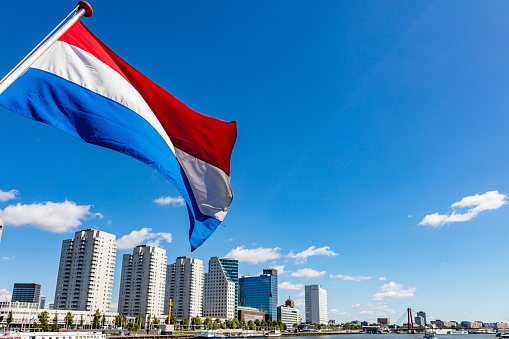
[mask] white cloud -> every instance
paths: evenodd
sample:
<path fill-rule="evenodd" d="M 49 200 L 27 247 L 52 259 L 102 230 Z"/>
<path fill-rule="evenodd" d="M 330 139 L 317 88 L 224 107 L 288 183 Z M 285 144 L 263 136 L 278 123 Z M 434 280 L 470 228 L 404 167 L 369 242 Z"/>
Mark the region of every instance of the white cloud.
<path fill-rule="evenodd" d="M 484 211 L 491 210 L 495 210 L 507 204 L 507 195 L 499 193 L 498 191 L 489 191 L 484 194 L 464 197 L 461 201 L 453 203 L 450 207 L 454 210 L 451 214 L 443 214 L 436 213 L 428 215 L 418 224 L 420 225 L 428 225 L 437 228 L 449 223 L 469 221 Z M 463 208 L 470 208 L 464 213 L 457 213 L 456 209 L 461 209 Z"/>
<path fill-rule="evenodd" d="M 301 290 L 305 287 L 304 286 L 303 284 L 294 284 L 290 282 L 284 282 L 278 285 L 279 289 L 290 290 Z"/>
<path fill-rule="evenodd" d="M 303 291 L 296 296 L 300 297 L 304 297 L 305 295 L 305 291 Z"/>
<path fill-rule="evenodd" d="M 350 305 L 351 308 L 360 308 L 361 305 L 359 303 L 357 304 Z"/>
<path fill-rule="evenodd" d="M 152 201 L 161 206 L 167 206 L 169 205 L 178 207 L 185 206 L 185 201 L 181 196 L 177 197 L 171 197 L 169 196 L 165 197 L 163 196 Z"/>
<path fill-rule="evenodd" d="M 274 265 L 269 267 L 277 270 L 278 277 L 279 276 L 283 274 L 288 272 L 286 271 L 285 270 L 285 265 Z"/>
<path fill-rule="evenodd" d="M 376 293 L 372 298 L 374 300 L 382 300 L 388 298 L 404 298 L 413 297 L 418 288 L 412 287 L 407 289 L 403 289 L 403 285 L 398 284 L 392 281 L 386 284 L 385 284 L 380 287 L 381 292 Z"/>
<path fill-rule="evenodd" d="M 13 255 L 9 257 L 2 257 L 2 260 L 12 260 L 16 257 Z"/>
<path fill-rule="evenodd" d="M 230 238 L 223 240 L 223 242 L 232 242 L 235 240 L 233 238 Z"/>
<path fill-rule="evenodd" d="M 294 254 L 293 251 L 289 251 L 291 252 L 287 255 L 287 257 L 297 259 L 296 263 L 302 263 L 306 262 L 307 258 L 311 256 L 319 256 L 319 255 L 332 257 L 333 256 L 337 256 L 338 254 L 333 251 L 327 246 L 322 247 L 320 248 L 316 248 L 316 246 L 312 246 L 307 249 L 303 251 L 296 254 Z"/>
<path fill-rule="evenodd" d="M 340 311 L 336 309 L 329 309 L 328 312 L 329 315 L 344 316 L 349 316 L 350 314 L 346 312 Z"/>
<path fill-rule="evenodd" d="M 304 269 L 300 269 L 292 273 L 291 276 L 296 277 L 316 278 L 321 277 L 324 275 L 325 275 L 326 271 L 319 271 L 309 268 L 302 268 Z"/>
<path fill-rule="evenodd" d="M 414 215 L 410 214 L 409 213 L 408 218 L 412 218 L 413 216 Z"/>
<path fill-rule="evenodd" d="M 389 315 L 396 314 L 396 310 L 392 309 L 389 308 L 387 304 L 383 303 L 368 303 L 367 305 L 367 309 L 360 312 L 358 313 L 362 315 L 370 316 L 371 319 L 378 317 L 386 317 Z"/>
<path fill-rule="evenodd" d="M 4 289 L 0 289 L 0 302 L 10 302 L 12 297 L 12 295 L 8 290 Z"/>
<path fill-rule="evenodd" d="M 279 252 L 281 248 L 266 248 L 260 247 L 253 249 L 247 249 L 243 246 L 240 246 L 232 250 L 224 257 L 234 258 L 242 262 L 246 262 L 249 264 L 256 264 L 280 258 L 282 256 Z"/>
<path fill-rule="evenodd" d="M 5 202 L 9 200 L 17 198 L 17 196 L 19 193 L 20 192 L 16 190 L 4 191 L 0 189 L 0 202 Z"/>
<path fill-rule="evenodd" d="M 94 205 L 77 205 L 75 202 L 67 201 L 60 203 L 49 202 L 41 203 L 36 203 L 27 205 L 19 203 L 15 205 L 10 205 L 0 211 L 0 218 L 4 220 L 5 225 L 15 226 L 30 225 L 45 231 L 57 233 L 71 232 L 75 230 L 78 226 L 83 225 L 81 221 L 88 218 L 97 216 L 101 218 L 104 217 L 99 213 L 91 213 L 90 208 Z"/>
<path fill-rule="evenodd" d="M 159 247 L 161 241 L 165 241 L 168 243 L 172 243 L 172 234 L 163 232 L 151 233 L 152 229 L 150 228 L 142 228 L 140 231 L 134 230 L 129 234 L 123 236 L 117 240 L 117 248 L 120 250 L 131 249 L 145 242 L 149 246 Z"/>
<path fill-rule="evenodd" d="M 352 276 L 339 274 L 337 275 L 332 275 L 331 273 L 330 278 L 332 278 L 339 279 L 347 281 L 361 281 L 368 280 L 372 278 L 371 276 L 367 277 L 368 276 Z"/>
<path fill-rule="evenodd" d="M 387 280 L 386 279 L 386 277 L 379 277 L 378 280 L 383 281 Z"/>
<path fill-rule="evenodd" d="M 305 300 L 303 299 L 297 299 L 293 302 L 295 302 L 295 306 L 298 307 L 305 307 Z"/>

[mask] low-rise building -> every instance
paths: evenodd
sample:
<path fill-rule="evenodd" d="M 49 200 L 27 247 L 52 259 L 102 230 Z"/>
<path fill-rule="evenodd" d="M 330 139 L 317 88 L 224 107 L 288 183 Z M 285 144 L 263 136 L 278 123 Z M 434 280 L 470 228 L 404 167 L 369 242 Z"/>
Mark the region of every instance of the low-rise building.
<path fill-rule="evenodd" d="M 247 322 L 251 320 L 253 321 L 257 320 L 261 321 L 266 320 L 266 313 L 264 312 L 260 312 L 258 309 L 251 307 L 238 306 L 238 320 L 243 320 Z"/>
<path fill-rule="evenodd" d="M 291 304 L 294 302 L 289 299 L 292 303 L 287 302 L 283 305 L 277 307 L 277 320 L 281 320 L 282 323 L 286 324 L 288 330 L 294 330 L 294 324 L 299 324 L 300 322 L 300 313 L 298 308 L 287 306 L 285 305 Z"/>

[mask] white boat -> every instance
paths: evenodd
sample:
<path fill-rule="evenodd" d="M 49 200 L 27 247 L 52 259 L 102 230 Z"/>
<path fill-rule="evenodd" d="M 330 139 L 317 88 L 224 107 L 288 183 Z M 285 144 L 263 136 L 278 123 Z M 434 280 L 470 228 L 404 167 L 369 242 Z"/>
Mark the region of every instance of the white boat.
<path fill-rule="evenodd" d="M 273 331 L 267 332 L 265 334 L 265 337 L 281 337 L 282 335 L 280 331 L 281 330 L 277 330 Z"/>
<path fill-rule="evenodd" d="M 106 335 L 101 332 L 13 332 L 0 332 L 0 339 L 106 339 Z"/>
<path fill-rule="evenodd" d="M 464 330 L 451 330 L 446 333 L 449 335 L 462 334 L 460 335 L 468 334 L 468 331 Z"/>
<path fill-rule="evenodd" d="M 225 336 L 223 332 L 219 330 L 207 330 L 203 331 L 199 331 L 193 336 L 196 338 L 224 338 Z"/>

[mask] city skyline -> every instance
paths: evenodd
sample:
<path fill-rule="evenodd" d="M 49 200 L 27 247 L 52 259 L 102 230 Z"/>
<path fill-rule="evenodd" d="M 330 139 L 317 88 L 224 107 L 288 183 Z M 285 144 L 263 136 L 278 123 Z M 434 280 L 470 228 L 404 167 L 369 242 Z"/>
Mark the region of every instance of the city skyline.
<path fill-rule="evenodd" d="M 0 245 L 0 288 L 12 292 L 13 282 L 35 282 L 41 285 L 47 303 L 54 299 L 62 241 L 82 229 L 96 229 L 116 235 L 118 247 L 111 301 L 116 304 L 120 286 L 120 258 L 141 243 L 165 248 L 168 258 L 191 256 L 207 262 L 213 256 L 238 258 L 241 275 L 256 276 L 269 267 L 278 268 L 279 304 L 290 295 L 304 315 L 304 285 L 318 284 L 328 291 L 329 318 L 341 322 L 354 319 L 375 321 L 379 316 L 397 319 L 408 308 L 426 311 L 428 320 L 509 321 L 505 247 L 509 233 L 506 224 L 509 219 L 506 145 L 509 141 L 506 90 L 509 85 L 506 63 L 509 48 L 505 42 L 509 29 L 504 16 L 509 9 L 508 2 L 410 2 L 401 0 L 388 3 L 329 2 L 308 4 L 291 2 L 223 3 L 172 3 L 154 2 L 142 8 L 129 0 L 121 7 L 105 2 L 92 3 L 95 15 L 82 21 L 108 46 L 135 67 L 193 109 L 226 121 L 238 121 L 238 138 L 232 155 L 231 182 L 234 198 L 224 223 L 198 250 L 190 253 L 188 212 L 179 194 L 165 179 L 145 165 L 119 153 L 80 142 L 50 127 L 24 118 L 0 107 L 0 217 L 4 223 Z M 49 6 L 30 0 L 24 3 L 6 2 L 0 14 L 0 26 L 3 30 L 0 74 L 5 75 L 72 9 L 67 1 L 56 0 Z"/>

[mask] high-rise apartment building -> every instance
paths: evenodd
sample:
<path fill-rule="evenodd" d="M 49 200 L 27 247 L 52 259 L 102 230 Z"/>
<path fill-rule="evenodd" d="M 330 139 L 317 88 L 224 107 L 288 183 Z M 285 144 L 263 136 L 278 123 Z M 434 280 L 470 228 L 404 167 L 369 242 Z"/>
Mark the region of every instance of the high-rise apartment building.
<path fill-rule="evenodd" d="M 148 321 L 156 316 L 163 314 L 167 259 L 166 254 L 166 250 L 148 245 L 139 245 L 134 248 L 132 254 L 127 254 L 123 255 L 120 287 L 119 296 L 118 311 L 126 316 L 133 316 L 140 315 L 144 320 Z"/>
<path fill-rule="evenodd" d="M 328 324 L 327 291 L 317 284 L 315 285 L 309 285 L 305 286 L 305 303 L 306 323 Z"/>
<path fill-rule="evenodd" d="M 102 313 L 110 311 L 111 298 L 116 254 L 116 243 L 115 235 L 92 229 L 75 232 L 74 239 L 63 240 L 54 303 L 54 309 L 85 310 L 98 310 Z"/>
<path fill-rule="evenodd" d="M 39 303 L 40 299 L 40 295 L 41 287 L 39 284 L 31 283 L 15 283 L 13 289 L 11 301 L 14 302 L 18 301 L 19 302 L 35 303 Z"/>
<path fill-rule="evenodd" d="M 203 308 L 204 269 L 202 260 L 192 258 L 185 256 L 177 258 L 175 263 L 167 266 L 165 297 L 164 314 L 169 314 L 169 301 L 172 300 L 172 313 L 178 321 L 184 318 L 190 319 L 197 316 L 202 317 Z"/>
<path fill-rule="evenodd" d="M 288 299 L 285 304 L 277 307 L 277 320 L 281 320 L 281 322 L 287 325 L 288 330 L 294 330 L 294 324 L 300 324 L 300 314 L 299 309 L 295 307 L 294 300 Z"/>
<path fill-rule="evenodd" d="M 278 291 L 277 288 L 278 284 L 277 279 L 277 270 L 273 269 L 266 269 L 259 277 L 241 277 L 239 280 L 239 305 L 246 307 L 252 307 L 257 309 L 262 312 L 266 313 L 271 321 L 277 320 L 277 295 Z"/>
<path fill-rule="evenodd" d="M 205 274 L 203 309 L 203 316 L 207 317 L 225 319 L 230 319 L 237 318 L 238 278 L 238 260 L 234 259 L 213 257 L 209 261 L 209 272 Z"/>

